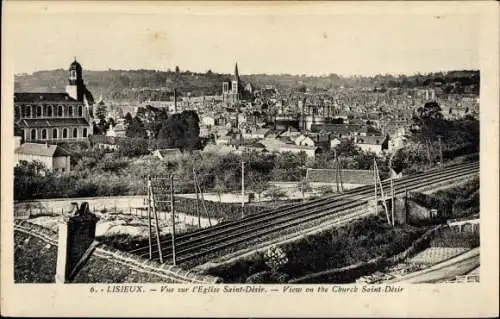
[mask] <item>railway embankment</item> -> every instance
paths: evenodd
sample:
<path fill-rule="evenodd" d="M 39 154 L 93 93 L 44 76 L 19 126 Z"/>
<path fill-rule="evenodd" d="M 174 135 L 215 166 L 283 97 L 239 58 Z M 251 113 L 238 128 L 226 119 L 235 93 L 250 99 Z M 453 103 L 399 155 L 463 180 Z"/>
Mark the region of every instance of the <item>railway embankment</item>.
<path fill-rule="evenodd" d="M 301 239 L 284 243 L 278 246 L 286 258 L 286 262 L 278 269 L 271 269 L 266 258 L 266 252 L 260 251 L 242 258 L 227 262 L 205 270 L 206 274 L 223 277 L 224 282 L 284 282 L 292 281 L 312 273 L 316 273 L 330 269 L 336 269 L 356 264 L 354 273 L 363 267 L 358 264 L 377 258 L 387 258 L 406 250 L 425 230 L 406 225 L 394 228 L 388 225 L 382 217 L 376 216 L 370 216 L 345 225 L 321 231 L 317 233 L 305 236 Z M 349 282 L 348 279 L 339 278 L 337 282 Z M 366 271 L 372 270 L 368 263 Z"/>
<path fill-rule="evenodd" d="M 227 282 L 287 282 L 304 283 L 327 282 L 344 283 L 353 282 L 359 277 L 384 270 L 405 260 L 432 245 L 462 247 L 464 238 L 468 241 L 470 236 L 463 234 L 456 235 L 442 230 L 447 218 L 478 213 L 478 192 L 479 184 L 477 178 L 462 184 L 451 184 L 452 187 L 445 191 L 433 192 L 434 196 L 426 198 L 431 203 L 425 209 L 429 212 L 433 211 L 434 206 L 442 208 L 436 215 L 428 214 L 426 223 L 421 220 L 412 226 L 412 219 L 409 219 L 410 225 L 400 225 L 393 228 L 387 224 L 384 214 L 378 216 L 366 215 L 363 220 L 352 221 L 348 224 L 327 225 L 323 224 L 317 231 L 305 235 L 289 236 L 284 235 L 276 240 L 276 245 L 282 251 L 287 261 L 278 269 L 272 269 L 266 263 L 266 246 L 262 244 L 253 246 L 253 250 L 242 254 L 233 253 L 225 258 L 219 258 L 219 263 L 208 263 L 199 267 L 204 273 L 221 276 Z"/>

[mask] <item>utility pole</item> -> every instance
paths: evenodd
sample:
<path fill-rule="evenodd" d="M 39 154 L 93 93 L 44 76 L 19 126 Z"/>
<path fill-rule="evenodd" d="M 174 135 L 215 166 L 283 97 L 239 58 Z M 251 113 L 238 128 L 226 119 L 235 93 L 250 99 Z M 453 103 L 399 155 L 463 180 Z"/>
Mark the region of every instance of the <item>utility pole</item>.
<path fill-rule="evenodd" d="M 395 194 L 393 178 L 391 177 L 390 183 L 391 185 L 391 210 L 392 224 L 393 228 L 395 224 L 395 219 L 394 221 L 395 215 L 395 206 L 394 208 L 395 202 Z"/>
<path fill-rule="evenodd" d="M 441 137 L 439 134 L 438 138 L 439 144 L 440 162 L 440 167 L 443 167 L 443 157 L 442 148 Z"/>
<path fill-rule="evenodd" d="M 339 193 L 339 161 L 337 155 L 337 151 L 335 148 L 333 151 L 333 156 L 335 156 L 335 163 L 336 161 L 335 170 L 335 184 L 337 187 L 337 193 Z"/>
<path fill-rule="evenodd" d="M 375 210 L 375 214 L 377 214 L 378 210 L 377 191 L 377 181 L 376 166 L 376 162 L 374 158 L 374 164 L 373 168 L 374 172 L 374 200 Z"/>
<path fill-rule="evenodd" d="M 171 234 L 172 242 L 172 251 L 173 265 L 176 265 L 176 257 L 175 246 L 176 248 L 175 239 L 175 221 L 174 200 L 174 190 L 173 175 L 170 175 L 170 195 L 171 199 L 170 204 L 172 220 L 172 230 Z M 162 257 L 160 253 L 160 258 L 162 259 Z M 163 262 L 162 260 L 160 261 Z"/>
<path fill-rule="evenodd" d="M 163 263 L 163 259 L 161 246 L 160 235 L 159 225 L 158 221 L 158 217 L 156 207 L 156 201 L 154 193 L 152 193 L 153 211 L 154 216 L 155 220 L 156 237 L 157 241 L 159 257 L 161 263 Z"/>
<path fill-rule="evenodd" d="M 198 185 L 196 173 L 194 167 L 193 169 L 193 178 L 195 191 L 196 197 L 196 210 L 198 218 L 198 227 L 201 228 L 201 219 L 199 205 L 199 200 Z"/>
<path fill-rule="evenodd" d="M 379 184 L 382 202 L 383 207 L 386 214 L 386 216 L 389 226 L 391 223 L 387 207 L 386 203 L 386 199 L 384 194 L 383 187 L 381 183 L 381 181 L 378 169 L 375 158 L 374 160 L 375 174 L 376 175 L 375 179 L 378 180 Z"/>
<path fill-rule="evenodd" d="M 244 216 L 244 204 L 245 200 L 244 195 L 244 162 L 242 159 L 241 164 L 241 175 L 242 173 L 241 180 L 241 191 L 242 201 L 241 206 L 242 210 L 241 215 L 242 213 L 242 219 Z"/>
<path fill-rule="evenodd" d="M 149 237 L 148 235 L 149 253 L 149 258 L 151 261 L 152 257 L 152 232 L 151 213 L 151 188 L 152 190 L 151 183 L 151 179 L 150 175 L 148 175 L 147 184 L 147 188 L 148 196 L 147 203 L 148 223 L 148 231 Z"/>

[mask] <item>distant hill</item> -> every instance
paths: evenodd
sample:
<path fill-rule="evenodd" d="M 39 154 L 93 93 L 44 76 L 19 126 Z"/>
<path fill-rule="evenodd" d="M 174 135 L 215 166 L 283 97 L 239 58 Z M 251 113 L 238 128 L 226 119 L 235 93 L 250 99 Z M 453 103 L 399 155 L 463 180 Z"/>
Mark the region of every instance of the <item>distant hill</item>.
<path fill-rule="evenodd" d="M 143 101 L 150 98 L 155 99 L 168 98 L 175 87 L 179 93 L 179 97 L 190 92 L 192 96 L 221 94 L 222 80 L 231 78 L 231 74 L 220 74 L 209 71 L 205 73 L 182 72 L 147 70 L 124 70 L 84 71 L 84 79 L 87 86 L 97 99 L 101 93 L 105 99 L 131 101 Z M 259 74 L 241 76 L 242 82 L 251 82 L 254 88 L 260 88 L 271 85 L 283 92 L 309 89 L 313 91 L 335 90 L 341 87 L 374 88 L 388 88 L 392 87 L 413 88 L 426 88 L 439 86 L 450 93 L 469 93 L 478 94 L 480 77 L 479 71 L 467 71 L 463 70 L 406 76 L 379 75 L 371 77 L 360 76 L 344 77 L 334 74 L 326 76 L 312 76 L 281 74 L 277 75 Z M 56 92 L 63 91 L 67 82 L 67 71 L 62 69 L 46 71 L 39 71 L 32 74 L 19 74 L 15 76 L 15 90 L 19 92 Z"/>

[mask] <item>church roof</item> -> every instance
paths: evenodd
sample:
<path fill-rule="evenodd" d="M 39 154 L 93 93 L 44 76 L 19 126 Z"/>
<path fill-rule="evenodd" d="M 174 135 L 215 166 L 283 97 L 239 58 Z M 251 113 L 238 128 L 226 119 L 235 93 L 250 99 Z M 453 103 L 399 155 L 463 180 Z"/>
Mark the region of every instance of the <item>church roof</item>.
<path fill-rule="evenodd" d="M 45 128 L 67 126 L 89 126 L 88 121 L 83 118 L 48 118 L 44 119 L 24 119 L 17 122 L 18 126 L 22 128 Z"/>
<path fill-rule="evenodd" d="M 46 93 L 21 92 L 17 93 L 14 93 L 14 103 L 25 103 L 58 102 L 77 102 L 77 100 L 73 99 L 66 93 Z"/>

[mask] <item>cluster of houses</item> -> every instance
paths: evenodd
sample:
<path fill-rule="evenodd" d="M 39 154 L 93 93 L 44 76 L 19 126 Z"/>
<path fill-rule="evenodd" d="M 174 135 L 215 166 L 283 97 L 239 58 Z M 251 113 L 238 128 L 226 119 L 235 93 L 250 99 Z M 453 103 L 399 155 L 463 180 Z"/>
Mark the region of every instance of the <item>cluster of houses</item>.
<path fill-rule="evenodd" d="M 15 134 L 21 142 L 16 149 L 17 162 L 39 156 L 52 171 L 65 172 L 70 171 L 68 153 L 51 144 L 62 141 L 79 141 L 98 137 L 97 145 L 109 148 L 116 148 L 113 142 L 116 138 L 126 138 L 127 125 L 123 114 L 130 113 L 133 117 L 140 106 L 164 109 L 170 114 L 189 109 L 197 112 L 200 119 L 200 136 L 211 140 L 210 149 L 238 152 L 249 150 L 260 152 L 280 152 L 304 153 L 310 158 L 315 158 L 319 154 L 333 151 L 343 140 L 350 140 L 362 150 L 379 155 L 393 152 L 404 146 L 412 114 L 416 108 L 434 99 L 443 105 L 443 114 L 447 119 L 468 115 L 477 116 L 479 101 L 477 97 L 465 95 L 461 96 L 449 95 L 445 97 L 432 90 L 409 90 L 391 89 L 380 91 L 340 88 L 336 93 L 318 92 L 281 92 L 272 86 L 255 89 L 251 83 L 244 83 L 240 80 L 237 64 L 233 76 L 223 81 L 220 96 L 186 97 L 178 98 L 175 89 L 167 101 L 148 100 L 137 106 L 106 105 L 102 98 L 95 102 L 83 82 L 81 65 L 75 60 L 69 67 L 69 84 L 64 93 L 15 93 L 14 99 L 15 119 Z M 114 119 L 102 136 L 94 135 L 94 124 L 99 125 L 101 120 L 94 114 L 99 107 L 107 110 L 106 117 Z M 155 150 L 154 155 L 162 158 L 180 151 L 176 150 Z"/>

